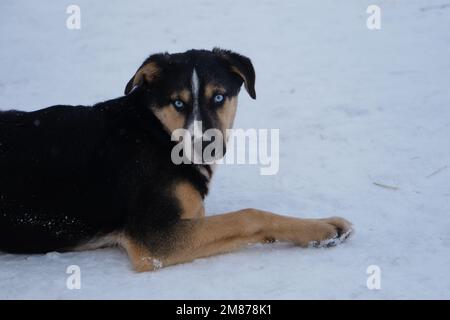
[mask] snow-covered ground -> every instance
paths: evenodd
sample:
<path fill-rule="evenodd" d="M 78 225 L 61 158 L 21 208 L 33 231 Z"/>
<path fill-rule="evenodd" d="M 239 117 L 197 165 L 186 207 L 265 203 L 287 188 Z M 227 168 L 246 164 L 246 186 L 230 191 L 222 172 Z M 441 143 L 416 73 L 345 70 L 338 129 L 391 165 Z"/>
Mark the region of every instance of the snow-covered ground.
<path fill-rule="evenodd" d="M 235 1 L 226 0 L 124 1 L 29 1 L 5 0 L 0 3 L 0 108 L 31 110 L 56 104 L 90 104 L 121 95 L 127 81 L 148 54 L 160 51 L 178 52 L 191 48 L 210 48 L 218 46 L 235 50 L 251 57 L 257 72 L 257 100 L 253 101 L 242 92 L 236 123 L 238 128 L 280 128 L 280 170 L 276 176 L 261 176 L 257 165 L 220 166 L 206 204 L 209 213 L 219 213 L 246 207 L 254 207 L 302 217 L 344 216 L 355 224 L 356 233 L 347 243 L 331 249 L 303 249 L 281 244 L 257 246 L 234 253 L 167 268 L 154 273 L 134 274 L 124 252 L 117 249 L 105 249 L 87 252 L 39 255 L 0 254 L 0 298 L 148 298 L 152 299 L 243 298 L 294 299 L 301 298 L 388 299 L 411 298 L 450 298 L 450 23 L 450 4 L 445 0 L 422 1 L 410 0 L 287 1 L 271 0 Z M 67 30 L 65 9 L 71 3 L 81 7 L 81 30 Z M 66 267 L 77 264 L 81 269 L 81 290 L 69 290 L 66 286 Z M 381 7 L 381 30 L 368 31 L 366 9 L 371 3 Z M 381 290 L 369 290 L 366 285 L 369 265 L 377 265 L 381 270 Z"/>

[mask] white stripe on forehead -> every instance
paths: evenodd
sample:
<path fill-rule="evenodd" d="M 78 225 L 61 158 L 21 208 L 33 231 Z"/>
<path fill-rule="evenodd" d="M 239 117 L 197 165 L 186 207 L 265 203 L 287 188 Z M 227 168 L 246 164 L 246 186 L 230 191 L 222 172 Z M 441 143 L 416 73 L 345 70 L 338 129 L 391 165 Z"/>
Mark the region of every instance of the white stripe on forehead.
<path fill-rule="evenodd" d="M 191 83 L 192 103 L 192 114 L 190 118 L 190 123 L 188 129 L 193 136 L 194 132 L 194 125 L 199 123 L 195 123 L 202 120 L 201 119 L 199 107 L 199 87 L 200 87 L 198 75 L 194 67 L 191 79 Z"/>
<path fill-rule="evenodd" d="M 199 86 L 199 81 L 197 73 L 195 67 L 193 70 L 191 81 L 192 98 L 193 104 L 193 108 L 194 112 L 197 108 L 198 110 Z"/>

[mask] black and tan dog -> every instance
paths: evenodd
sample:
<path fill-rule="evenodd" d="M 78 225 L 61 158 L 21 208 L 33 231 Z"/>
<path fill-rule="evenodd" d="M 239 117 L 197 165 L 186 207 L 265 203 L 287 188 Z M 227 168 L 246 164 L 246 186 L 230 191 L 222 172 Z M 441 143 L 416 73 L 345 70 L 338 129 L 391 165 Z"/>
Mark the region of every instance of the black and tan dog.
<path fill-rule="evenodd" d="M 145 271 L 235 250 L 249 244 L 271 241 L 287 241 L 302 246 L 335 244 L 347 237 L 351 230 L 350 223 L 341 218 L 315 219 L 297 219 L 250 208 L 205 218 L 203 200 L 207 193 L 213 169 L 207 165 L 187 164 L 175 165 L 171 160 L 171 151 L 175 144 L 170 135 L 176 128 L 190 128 L 194 120 L 202 121 L 203 129 L 216 128 L 223 131 L 231 127 L 236 111 L 238 94 L 242 83 L 251 97 L 255 98 L 255 74 L 250 59 L 233 52 L 219 49 L 209 50 L 193 50 L 177 54 L 156 54 L 149 57 L 130 80 L 125 90 L 125 96 L 97 104 L 92 107 L 59 105 L 32 112 L 8 111 L 0 112 L 0 250 L 19 253 L 36 253 L 49 251 L 84 250 L 116 245 L 123 247 L 128 254 L 135 269 Z"/>

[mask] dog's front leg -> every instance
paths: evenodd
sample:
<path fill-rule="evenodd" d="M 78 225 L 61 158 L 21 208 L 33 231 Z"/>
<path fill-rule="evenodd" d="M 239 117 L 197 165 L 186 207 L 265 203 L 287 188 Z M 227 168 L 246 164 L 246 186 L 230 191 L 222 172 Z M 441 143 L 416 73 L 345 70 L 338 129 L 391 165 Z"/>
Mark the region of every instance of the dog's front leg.
<path fill-rule="evenodd" d="M 235 212 L 197 219 L 181 220 L 168 236 L 166 240 L 170 243 L 166 250 L 153 250 L 144 246 L 136 245 L 131 239 L 127 239 L 128 245 L 124 246 L 128 253 L 136 270 L 141 271 L 153 270 L 165 266 L 187 262 L 199 258 L 206 257 L 236 250 L 250 244 L 261 243 L 276 241 L 291 242 L 302 247 L 313 246 L 327 246 L 336 244 L 346 238 L 351 233 L 351 224 L 344 219 L 336 217 L 325 219 L 302 219 L 278 215 L 268 212 L 252 209 L 246 209 Z"/>

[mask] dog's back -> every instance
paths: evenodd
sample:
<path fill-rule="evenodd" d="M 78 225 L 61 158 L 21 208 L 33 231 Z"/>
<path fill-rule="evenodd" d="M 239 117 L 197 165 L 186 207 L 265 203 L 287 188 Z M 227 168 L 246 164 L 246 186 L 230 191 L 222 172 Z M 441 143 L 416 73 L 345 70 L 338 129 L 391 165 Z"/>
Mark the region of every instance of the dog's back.
<path fill-rule="evenodd" d="M 105 132 L 105 122 L 101 112 L 95 108 L 78 106 L 55 106 L 33 112 L 9 111 L 0 113 L 0 249 L 15 252 L 31 252 L 52 250 L 56 248 L 63 248 L 90 232 L 90 211 L 95 209 L 95 201 L 90 201 L 92 197 L 105 197 L 104 193 L 92 194 L 97 191 L 95 185 L 101 172 L 100 166 L 92 166 L 100 160 L 102 150 L 97 148 Z M 86 202 L 91 203 L 91 210 L 86 210 Z M 38 208 L 46 209 L 41 213 Z"/>

